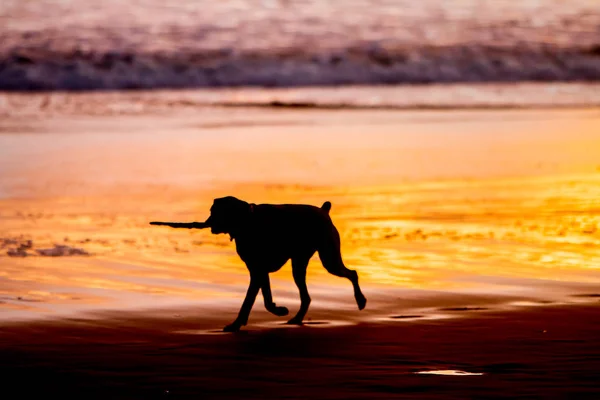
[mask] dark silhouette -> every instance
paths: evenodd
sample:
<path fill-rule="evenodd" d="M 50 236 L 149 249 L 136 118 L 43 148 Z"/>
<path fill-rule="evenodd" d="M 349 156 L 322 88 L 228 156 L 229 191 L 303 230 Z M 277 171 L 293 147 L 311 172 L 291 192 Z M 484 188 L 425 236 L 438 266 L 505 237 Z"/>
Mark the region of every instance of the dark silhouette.
<path fill-rule="evenodd" d="M 210 227 L 213 234 L 229 233 L 231 240 L 236 240 L 236 249 L 239 256 L 245 263 L 250 273 L 250 284 L 239 314 L 235 321 L 225 327 L 224 331 L 234 332 L 245 326 L 259 290 L 262 290 L 265 307 L 268 311 L 278 316 L 285 316 L 289 312 L 287 308 L 276 305 L 272 297 L 269 277 L 269 273 L 276 272 L 291 258 L 293 277 L 300 293 L 301 305 L 297 314 L 287 323 L 301 325 L 311 301 L 306 284 L 306 272 L 309 260 L 317 251 L 325 269 L 333 275 L 349 279 L 352 283 L 355 297 L 359 310 L 365 309 L 366 300 L 359 286 L 357 272 L 346 268 L 342 260 L 340 248 L 340 236 L 329 215 L 331 203 L 326 201 L 321 208 L 309 205 L 291 204 L 276 205 L 272 204 L 251 204 L 231 196 L 215 199 L 211 208 L 209 218 L 203 223 L 197 222 L 187 223 L 151 222 L 152 225 L 163 225 L 178 228 L 196 228 L 201 229 Z"/>
<path fill-rule="evenodd" d="M 168 222 L 162 222 L 154 221 L 149 223 L 152 225 L 163 226 L 167 226 L 175 228 L 197 229 L 201 229 L 208 228 L 211 227 L 205 223 L 199 222 L 186 223 Z"/>

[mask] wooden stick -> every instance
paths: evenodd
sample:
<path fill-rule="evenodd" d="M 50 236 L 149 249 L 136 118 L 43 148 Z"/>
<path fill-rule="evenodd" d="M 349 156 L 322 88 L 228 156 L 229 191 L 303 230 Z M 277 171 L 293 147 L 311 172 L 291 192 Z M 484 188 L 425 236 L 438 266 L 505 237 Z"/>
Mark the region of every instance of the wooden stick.
<path fill-rule="evenodd" d="M 204 222 L 193 222 L 187 223 L 171 222 L 167 222 L 154 221 L 150 222 L 151 225 L 162 226 L 168 226 L 174 228 L 197 229 L 202 229 L 209 228 L 210 226 Z"/>

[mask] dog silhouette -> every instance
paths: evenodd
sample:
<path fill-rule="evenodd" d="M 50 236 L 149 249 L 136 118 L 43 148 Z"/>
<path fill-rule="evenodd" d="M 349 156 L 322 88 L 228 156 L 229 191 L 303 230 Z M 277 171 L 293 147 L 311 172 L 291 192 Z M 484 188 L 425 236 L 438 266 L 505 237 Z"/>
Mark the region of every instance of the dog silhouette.
<path fill-rule="evenodd" d="M 312 256 L 317 252 L 324 267 L 331 274 L 349 279 L 353 286 L 354 294 L 359 311 L 366 307 L 366 299 L 360 288 L 356 271 L 346 268 L 342 259 L 340 247 L 340 236 L 329 215 L 331 203 L 327 201 L 321 207 L 299 204 L 252 204 L 230 196 L 215 199 L 210 209 L 210 217 L 204 222 L 181 223 L 159 222 L 151 222 L 152 225 L 163 225 L 179 228 L 201 229 L 210 227 L 212 234 L 229 234 L 231 239 L 235 241 L 237 253 L 246 265 L 250 275 L 250 283 L 243 303 L 236 319 L 223 330 L 227 332 L 235 332 L 247 324 L 249 315 L 254 304 L 259 290 L 262 290 L 265 308 L 275 316 L 286 316 L 289 312 L 287 308 L 275 304 L 272 297 L 269 274 L 278 271 L 291 258 L 293 277 L 299 291 L 301 303 L 299 311 L 287 323 L 301 325 L 311 302 L 306 283 L 307 266 Z"/>

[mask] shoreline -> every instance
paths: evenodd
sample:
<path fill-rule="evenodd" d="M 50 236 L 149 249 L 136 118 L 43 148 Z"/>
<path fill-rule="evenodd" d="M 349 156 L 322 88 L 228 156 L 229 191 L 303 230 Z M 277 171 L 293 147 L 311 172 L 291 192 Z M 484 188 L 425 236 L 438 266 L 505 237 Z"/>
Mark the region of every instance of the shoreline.
<path fill-rule="evenodd" d="M 274 113 L 275 119 L 266 115 L 254 114 L 260 119 L 250 121 L 237 127 L 251 127 L 253 123 L 261 122 L 279 126 L 278 116 L 286 112 L 302 116 L 298 112 L 345 112 L 406 112 L 417 113 L 552 111 L 594 111 L 600 109 L 600 82 L 591 83 L 577 82 L 566 83 L 515 82 L 509 83 L 428 84 L 424 85 L 344 85 L 332 87 L 315 86 L 280 88 L 243 87 L 118 90 L 76 91 L 0 91 L 0 114 L 9 120 L 27 117 L 37 120 L 61 115 L 70 117 L 99 116 L 109 117 L 160 114 L 163 118 L 199 112 L 210 121 L 206 128 L 220 128 L 223 121 L 218 118 L 211 127 L 211 113 L 224 113 L 233 118 L 233 123 L 239 123 L 231 110 Z M 309 126 L 308 121 L 294 121 L 294 123 Z"/>

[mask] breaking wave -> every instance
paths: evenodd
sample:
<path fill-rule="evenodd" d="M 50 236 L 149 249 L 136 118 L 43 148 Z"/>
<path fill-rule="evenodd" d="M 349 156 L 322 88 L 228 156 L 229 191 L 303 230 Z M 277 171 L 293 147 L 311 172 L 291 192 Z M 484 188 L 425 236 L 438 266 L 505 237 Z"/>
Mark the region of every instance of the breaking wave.
<path fill-rule="evenodd" d="M 110 51 L 106 52 L 78 50 L 48 54 L 40 49 L 21 50 L 0 56 L 0 90 L 54 90 L 133 89 L 252 86 L 282 87 L 366 84 L 407 84 L 468 82 L 571 81 L 600 81 L 600 46 L 580 49 L 564 49 L 549 47 L 526 49 L 469 46 L 465 47 L 402 49 L 389 50 L 374 45 L 316 54 L 307 49 L 299 49 L 278 55 L 257 53 L 239 54 L 222 51 L 212 54 L 206 52 L 159 54 Z"/>
<path fill-rule="evenodd" d="M 137 0 L 125 3 L 119 0 L 64 2 L 45 0 L 32 1 L 4 0 L 0 7 L 0 90 L 50 90 L 135 89 L 250 86 L 285 87 L 307 86 L 542 81 L 547 82 L 600 81 L 600 12 L 594 0 L 528 2 L 472 0 L 449 2 L 438 0 L 409 1 L 355 0 L 348 2 L 324 2 L 317 0 L 292 0 L 205 2 L 183 0 L 172 6 L 158 0 Z"/>

